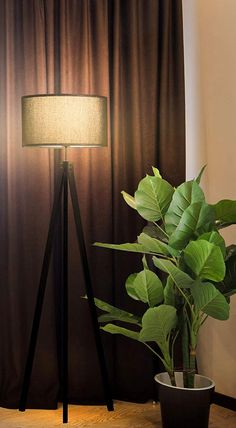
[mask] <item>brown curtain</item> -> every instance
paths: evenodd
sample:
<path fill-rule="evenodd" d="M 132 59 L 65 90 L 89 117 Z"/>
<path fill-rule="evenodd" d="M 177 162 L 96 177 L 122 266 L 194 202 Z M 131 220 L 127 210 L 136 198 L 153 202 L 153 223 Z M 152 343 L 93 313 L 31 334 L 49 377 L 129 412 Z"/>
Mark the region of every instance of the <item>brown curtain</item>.
<path fill-rule="evenodd" d="M 1 286 L 0 311 L 0 406 L 17 407 L 18 403 L 44 249 L 53 197 L 54 179 L 61 154 L 47 149 L 21 149 L 21 136 L 20 99 L 22 95 L 41 93 L 94 93 L 108 97 L 109 111 L 109 144 L 106 149 L 70 149 L 69 158 L 74 165 L 83 224 L 95 295 L 129 310 L 139 311 L 141 306 L 127 300 L 124 290 L 124 282 L 129 273 L 140 269 L 140 259 L 136 256 L 114 253 L 92 247 L 93 241 L 122 242 L 135 240 L 142 223 L 122 200 L 120 190 L 134 192 L 138 182 L 155 165 L 160 168 L 164 176 L 176 185 L 184 179 L 185 154 L 184 141 L 184 107 L 182 17 L 181 0 L 0 0 L 0 282 Z M 87 304 L 81 297 L 85 293 L 72 215 L 70 219 L 69 338 L 69 402 L 98 402 L 103 400 L 103 390 Z M 58 254 L 55 252 L 49 276 L 29 394 L 28 407 L 55 408 L 60 395 L 60 331 L 58 325 L 58 289 L 60 285 L 60 268 Z M 131 343 L 123 337 L 102 336 L 114 397 L 138 401 L 150 398 L 153 392 L 153 358 L 139 343 Z"/>

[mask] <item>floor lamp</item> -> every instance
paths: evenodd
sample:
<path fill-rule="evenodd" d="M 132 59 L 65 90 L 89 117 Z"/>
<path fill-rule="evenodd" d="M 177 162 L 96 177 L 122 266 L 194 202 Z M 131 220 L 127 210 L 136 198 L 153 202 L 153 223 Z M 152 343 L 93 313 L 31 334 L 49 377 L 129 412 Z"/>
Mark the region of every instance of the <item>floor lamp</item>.
<path fill-rule="evenodd" d="M 58 218 L 61 212 L 61 206 L 63 206 L 63 237 L 62 241 L 63 265 L 62 306 L 61 312 L 62 338 L 62 381 L 63 423 L 68 423 L 68 198 L 70 193 L 82 266 L 85 282 L 85 289 L 88 300 L 98 358 L 100 366 L 105 398 L 108 411 L 113 410 L 113 403 L 109 385 L 108 376 L 98 323 L 88 262 L 82 226 L 79 206 L 73 169 L 73 165 L 67 161 L 67 147 L 100 147 L 107 144 L 107 110 L 105 97 L 85 95 L 34 95 L 22 97 L 22 138 L 23 146 L 32 147 L 44 147 L 65 148 L 65 159 L 62 163 L 57 185 L 55 189 L 53 206 L 49 226 L 42 267 L 27 358 L 24 374 L 19 407 L 20 412 L 26 409 L 27 399 L 35 353 L 45 292 L 54 236 Z"/>

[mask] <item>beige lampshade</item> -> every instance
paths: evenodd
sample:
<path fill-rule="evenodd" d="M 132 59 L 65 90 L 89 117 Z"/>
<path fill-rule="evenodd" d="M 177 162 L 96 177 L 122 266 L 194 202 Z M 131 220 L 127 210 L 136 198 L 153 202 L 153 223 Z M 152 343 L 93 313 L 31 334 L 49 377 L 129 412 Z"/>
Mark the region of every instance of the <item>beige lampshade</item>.
<path fill-rule="evenodd" d="M 105 97 L 92 95 L 34 95 L 22 97 L 22 146 L 35 146 L 58 147 L 68 146 L 77 147 L 98 147 L 107 145 L 107 101 Z"/>

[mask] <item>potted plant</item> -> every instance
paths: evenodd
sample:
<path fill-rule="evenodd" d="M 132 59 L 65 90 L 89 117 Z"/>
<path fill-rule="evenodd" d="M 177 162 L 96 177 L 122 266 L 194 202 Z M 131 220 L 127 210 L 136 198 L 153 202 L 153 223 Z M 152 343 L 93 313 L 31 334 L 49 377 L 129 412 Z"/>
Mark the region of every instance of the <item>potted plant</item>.
<path fill-rule="evenodd" d="M 161 360 L 166 371 L 154 377 L 159 385 L 159 394 L 162 415 L 163 427 L 170 428 L 179 426 L 183 428 L 191 426 L 204 428 L 208 426 L 209 410 L 214 383 L 210 379 L 196 374 L 196 353 L 199 331 L 209 316 L 221 320 L 228 320 L 230 297 L 236 290 L 233 282 L 236 278 L 236 245 L 227 246 L 219 230 L 236 222 L 236 201 L 222 200 L 213 205 L 207 203 L 200 182 L 204 167 L 196 179 L 184 182 L 176 188 L 162 178 L 157 168 L 153 168 L 153 176 L 148 175 L 140 181 L 134 197 L 123 191 L 122 195 L 127 204 L 148 222 L 134 243 L 115 244 L 95 243 L 96 246 L 142 254 L 142 269 L 137 273 L 131 273 L 124 284 L 129 297 L 145 303 L 147 308 L 142 317 L 132 314 L 96 298 L 95 305 L 104 312 L 99 318 L 103 330 L 112 334 L 120 334 L 143 343 Z M 182 356 L 183 368 L 182 373 L 175 372 L 175 345 L 178 335 L 182 343 Z M 197 409 L 198 403 L 202 411 Z M 202 419 L 196 419 L 201 415 Z"/>

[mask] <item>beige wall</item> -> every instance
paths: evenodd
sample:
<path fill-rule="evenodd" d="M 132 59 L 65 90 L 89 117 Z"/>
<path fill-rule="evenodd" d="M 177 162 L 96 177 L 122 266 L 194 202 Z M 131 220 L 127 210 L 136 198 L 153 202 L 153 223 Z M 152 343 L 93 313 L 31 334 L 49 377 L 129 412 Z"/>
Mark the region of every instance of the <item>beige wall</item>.
<path fill-rule="evenodd" d="M 236 199 L 236 0 L 183 0 L 185 63 L 186 99 L 187 178 L 191 178 L 196 175 L 202 165 L 207 163 L 204 185 L 208 201 L 212 203 L 218 200 L 229 198 Z M 231 298 L 231 312 L 230 319 L 224 322 L 216 321 L 208 321 L 201 336 L 198 353 L 200 371 L 215 379 L 217 391 L 236 398 L 236 297 Z M 236 228 L 232 227 L 224 234 L 228 243 L 236 243 Z"/>

